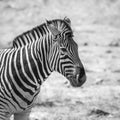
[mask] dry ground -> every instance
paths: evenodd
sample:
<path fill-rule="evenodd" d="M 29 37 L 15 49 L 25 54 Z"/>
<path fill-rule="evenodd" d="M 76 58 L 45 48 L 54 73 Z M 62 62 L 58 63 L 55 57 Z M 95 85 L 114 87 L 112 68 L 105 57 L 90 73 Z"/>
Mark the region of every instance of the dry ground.
<path fill-rule="evenodd" d="M 41 88 L 41 91 L 36 102 L 36 104 L 32 111 L 31 115 L 31 120 L 120 120 L 120 14 L 120 1 L 118 0 L 55 0 L 0 0 L 0 47 L 4 48 L 12 46 L 11 42 L 15 36 L 31 28 L 44 22 L 46 20 L 44 19 L 64 18 L 64 16 L 68 16 L 71 20 L 75 36 L 75 40 L 79 46 L 79 55 L 85 67 L 87 75 L 87 82 L 80 88 L 74 88 L 69 85 L 66 81 L 67 81 L 63 76 L 57 73 L 53 73 L 46 81 Z"/>

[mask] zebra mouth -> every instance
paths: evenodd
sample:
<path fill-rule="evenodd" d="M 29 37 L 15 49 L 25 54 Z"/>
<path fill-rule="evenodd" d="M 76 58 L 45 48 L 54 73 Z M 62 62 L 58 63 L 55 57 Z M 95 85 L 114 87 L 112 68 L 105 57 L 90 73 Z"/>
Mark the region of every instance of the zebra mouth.
<path fill-rule="evenodd" d="M 70 83 L 73 87 L 77 87 L 78 81 L 77 76 L 69 76 L 68 79 L 70 82 Z"/>
<path fill-rule="evenodd" d="M 85 79 L 80 79 L 80 75 L 78 73 L 76 76 L 72 75 L 74 76 L 69 76 L 67 79 L 69 80 L 71 85 L 74 87 L 79 87 L 83 85 L 83 83 L 87 80 Z"/>

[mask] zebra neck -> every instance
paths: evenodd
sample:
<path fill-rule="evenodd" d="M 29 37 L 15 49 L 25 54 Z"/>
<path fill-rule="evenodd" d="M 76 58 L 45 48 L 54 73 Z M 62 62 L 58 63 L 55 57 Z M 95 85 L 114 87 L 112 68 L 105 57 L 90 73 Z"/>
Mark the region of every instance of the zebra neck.
<path fill-rule="evenodd" d="M 37 41 L 35 45 L 36 45 L 36 49 L 37 53 L 36 51 L 37 55 L 36 54 L 37 58 L 37 61 L 40 72 L 43 79 L 43 82 L 47 77 L 48 79 L 48 77 L 51 73 L 52 71 L 49 65 L 48 59 L 48 55 L 49 47 L 47 48 L 46 49 L 47 45 L 46 46 L 44 42 L 46 41 L 44 40 L 41 41 Z"/>

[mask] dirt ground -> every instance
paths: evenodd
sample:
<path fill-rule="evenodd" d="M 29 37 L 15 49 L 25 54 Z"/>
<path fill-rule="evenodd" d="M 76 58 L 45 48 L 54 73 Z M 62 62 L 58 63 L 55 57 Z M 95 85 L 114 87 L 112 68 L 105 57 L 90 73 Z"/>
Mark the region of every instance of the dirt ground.
<path fill-rule="evenodd" d="M 87 76 L 87 82 L 80 88 L 75 88 L 71 87 L 67 81 L 63 76 L 55 72 L 51 75 L 41 87 L 41 91 L 37 98 L 35 107 L 33 108 L 30 116 L 32 120 L 120 120 L 120 13 L 120 0 L 57 0 L 0 0 L 0 48 L 7 48 L 12 45 L 12 41 L 14 37 L 31 28 L 42 23 L 47 19 L 49 20 L 59 18 L 63 18 L 66 16 L 70 18 L 72 22 L 72 27 L 74 31 L 74 40 L 78 43 L 79 47 L 79 55 L 85 67 Z"/>

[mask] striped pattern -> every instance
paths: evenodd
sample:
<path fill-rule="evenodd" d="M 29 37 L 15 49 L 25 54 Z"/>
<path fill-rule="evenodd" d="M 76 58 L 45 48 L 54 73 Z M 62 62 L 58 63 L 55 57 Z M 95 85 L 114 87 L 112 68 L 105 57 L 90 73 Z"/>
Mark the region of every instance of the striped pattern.
<path fill-rule="evenodd" d="M 15 38 L 13 41 L 13 47 L 19 48 L 20 47 L 24 46 L 33 42 L 39 40 L 43 38 L 44 39 L 46 37 L 50 37 L 48 36 L 52 33 L 49 33 L 49 30 L 46 23 L 44 23 L 28 31 L 23 33 Z M 57 28 L 61 30 L 61 36 L 63 37 L 65 37 L 65 33 L 66 35 L 65 31 L 66 32 L 72 32 L 72 29 L 71 28 L 65 20 L 64 21 L 60 19 L 56 19 L 56 20 L 49 21 L 49 22 L 54 24 Z M 60 36 L 56 36 L 59 37 L 60 37 Z M 65 27 L 66 25 L 66 29 Z M 66 38 L 62 38 L 64 39 Z M 64 31 L 63 30 L 64 28 Z"/>
<path fill-rule="evenodd" d="M 45 35 L 46 37 L 47 32 L 48 33 L 46 24 L 42 24 L 42 25 L 36 27 L 18 36 L 13 40 L 13 47 L 17 47 L 16 48 L 24 46 L 38 40 L 41 38 L 42 39 Z"/>
<path fill-rule="evenodd" d="M 0 120 L 6 120 L 13 114 L 19 113 L 29 108 L 31 108 L 38 93 L 39 93 L 41 84 L 53 71 L 57 71 L 64 75 L 65 77 L 69 79 L 72 84 L 74 85 L 75 83 L 79 84 L 78 80 L 76 83 L 76 72 L 75 66 L 79 64 L 82 69 L 81 76 L 85 75 L 85 72 L 82 64 L 79 58 L 77 49 L 77 45 L 72 38 L 73 37 L 73 33 L 69 24 L 64 20 L 53 20 L 39 26 L 15 38 L 13 42 L 13 48 L 9 49 L 5 49 L 0 51 Z M 73 78 L 72 80 L 69 78 Z"/>
<path fill-rule="evenodd" d="M 36 96 L 39 92 L 41 83 L 48 77 L 51 72 L 52 71 L 48 68 L 46 63 L 42 61 L 43 57 L 44 57 L 43 53 L 41 54 L 39 54 L 38 50 L 39 44 L 36 42 L 32 44 L 21 48 L 22 49 L 9 49 L 3 50 L 0 56 L 0 62 L 1 60 L 0 67 L 0 108 L 5 110 L 4 112 L 6 112 L 10 114 L 14 113 L 17 111 L 21 111 L 26 110 L 26 108 L 30 107 L 34 100 Z M 0 114 L 0 120 L 1 118 L 3 113 L 1 111 Z M 39 55 L 39 56 L 37 55 L 38 53 Z M 47 70 L 44 69 L 46 68 Z"/>

